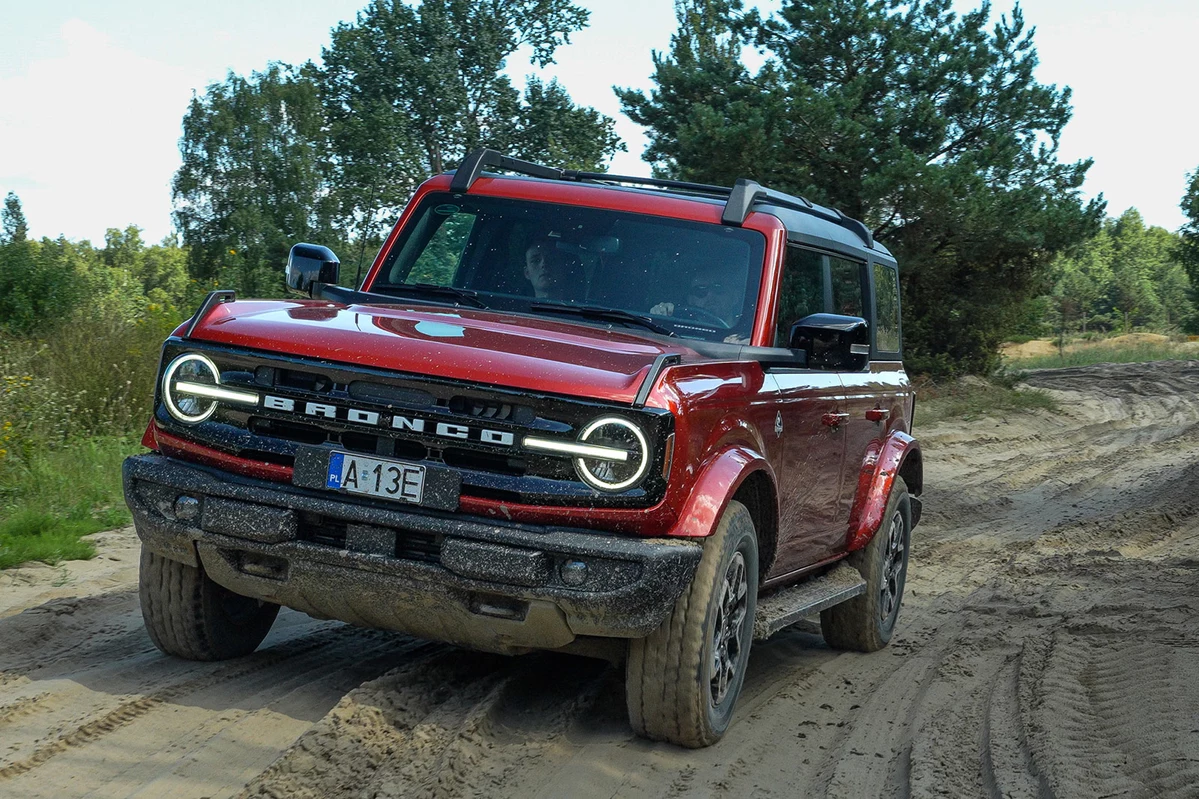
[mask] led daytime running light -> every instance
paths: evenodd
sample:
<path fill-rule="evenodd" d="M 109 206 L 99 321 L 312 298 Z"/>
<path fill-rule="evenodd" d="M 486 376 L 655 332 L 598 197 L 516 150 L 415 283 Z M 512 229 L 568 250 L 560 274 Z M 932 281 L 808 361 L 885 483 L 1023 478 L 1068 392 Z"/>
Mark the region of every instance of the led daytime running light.
<path fill-rule="evenodd" d="M 213 399 L 246 404 L 257 404 L 259 398 L 258 394 L 189 382 L 178 381 L 174 385 L 175 390 L 180 393 L 195 395 Z"/>
<path fill-rule="evenodd" d="M 590 459 L 623 462 L 627 462 L 630 454 L 624 450 L 603 446 L 582 444 L 532 437 L 524 437 L 523 444 L 526 448 L 584 457 Z"/>

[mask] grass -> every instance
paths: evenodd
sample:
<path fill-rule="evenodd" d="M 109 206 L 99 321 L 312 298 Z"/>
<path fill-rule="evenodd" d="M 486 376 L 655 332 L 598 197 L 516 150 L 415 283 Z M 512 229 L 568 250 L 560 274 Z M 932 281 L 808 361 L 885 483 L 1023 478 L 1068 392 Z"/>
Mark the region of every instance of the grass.
<path fill-rule="evenodd" d="M 1031 357 L 1008 361 L 1010 365 L 1021 370 L 1095 365 L 1101 363 L 1136 363 L 1169 360 L 1194 360 L 1199 358 L 1199 351 L 1181 349 L 1176 345 L 1166 342 L 1160 344 L 1147 343 L 1118 347 L 1104 346 L 1100 344 L 1069 349 L 1063 354 Z"/>
<path fill-rule="evenodd" d="M 35 453 L 20 463 L 7 464 L 0 472 L 0 570 L 28 561 L 41 561 L 52 565 L 62 560 L 93 557 L 95 549 L 81 537 L 129 523 L 129 514 L 124 504 L 121 483 L 121 463 L 126 456 L 140 450 L 137 440 L 129 437 L 106 437 L 74 442 L 55 449 Z"/>
<path fill-rule="evenodd" d="M 1016 376 L 1001 376 L 991 381 L 976 378 L 957 381 L 946 385 L 925 384 L 918 387 L 918 400 L 915 424 L 920 425 L 957 419 L 970 420 L 988 416 L 1004 416 L 1041 410 L 1056 412 L 1061 408 L 1059 402 L 1048 393 L 1035 389 L 1015 389 Z"/>
<path fill-rule="evenodd" d="M 33 560 L 54 564 L 63 560 L 94 556 L 94 549 L 81 537 L 129 523 L 121 486 L 122 459 L 140 449 L 138 439 L 147 421 L 161 342 L 176 320 L 148 313 L 134 320 L 105 314 L 75 317 L 39 336 L 23 337 L 0 334 L 0 569 Z"/>

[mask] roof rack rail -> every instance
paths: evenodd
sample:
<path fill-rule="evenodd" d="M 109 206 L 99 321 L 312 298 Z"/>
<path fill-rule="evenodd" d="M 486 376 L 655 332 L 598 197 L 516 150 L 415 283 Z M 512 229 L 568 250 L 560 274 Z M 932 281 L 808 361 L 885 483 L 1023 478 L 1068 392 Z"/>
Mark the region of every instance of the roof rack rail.
<path fill-rule="evenodd" d="M 867 248 L 873 249 L 874 244 L 872 232 L 860 221 L 846 215 L 837 209 L 817 206 L 802 196 L 795 196 L 764 188 L 755 181 L 741 178 L 735 184 L 722 214 L 722 223 L 739 226 L 743 224 L 755 202 L 765 202 L 818 216 L 841 226 L 858 236 L 865 244 Z"/>
<path fill-rule="evenodd" d="M 732 192 L 728 187 L 684 181 L 647 177 L 618 175 L 607 173 L 581 172 L 567 172 L 577 180 L 649 186 L 686 191 L 699 194 L 726 197 Z"/>
<path fill-rule="evenodd" d="M 722 224 L 742 226 L 756 202 L 765 202 L 814 215 L 840 225 L 856 235 L 871 249 L 874 245 L 872 233 L 862 222 L 847 216 L 837 209 L 817 206 L 802 196 L 795 196 L 764 188 L 755 181 L 743 178 L 738 179 L 732 188 L 675 180 L 629 176 L 561 169 L 510 157 L 488 148 L 480 148 L 469 153 L 454 173 L 450 189 L 457 193 L 467 193 L 486 167 L 494 167 L 543 179 L 617 183 L 649 186 L 728 198 L 721 216 Z"/>

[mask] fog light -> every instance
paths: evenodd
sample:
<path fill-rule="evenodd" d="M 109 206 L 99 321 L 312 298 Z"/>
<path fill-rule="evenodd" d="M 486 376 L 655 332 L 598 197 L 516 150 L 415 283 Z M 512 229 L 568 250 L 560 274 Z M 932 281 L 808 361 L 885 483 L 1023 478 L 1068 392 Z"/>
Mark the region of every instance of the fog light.
<path fill-rule="evenodd" d="M 587 564 L 581 561 L 566 561 L 560 568 L 560 574 L 562 582 L 569 586 L 580 586 L 587 580 Z"/>
<path fill-rule="evenodd" d="M 200 509 L 200 501 L 196 498 L 184 495 L 177 498 L 174 503 L 173 512 L 177 519 L 184 520 L 193 520 L 199 515 Z"/>

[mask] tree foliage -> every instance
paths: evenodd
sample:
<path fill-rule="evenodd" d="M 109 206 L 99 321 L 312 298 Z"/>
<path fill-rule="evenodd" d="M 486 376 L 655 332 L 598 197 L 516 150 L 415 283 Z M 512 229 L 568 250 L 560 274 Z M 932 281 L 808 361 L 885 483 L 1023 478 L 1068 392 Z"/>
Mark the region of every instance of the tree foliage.
<path fill-rule="evenodd" d="M 534 64 L 551 64 L 556 49 L 587 24 L 588 12 L 567 0 L 425 0 L 415 7 L 400 0 L 374 0 L 352 24 L 343 23 L 333 31 L 331 45 L 324 50 L 321 83 L 331 139 L 332 180 L 342 218 L 354 220 L 356 235 L 369 235 L 379 218 L 394 218 L 420 180 L 454 166 L 468 150 L 487 145 L 520 157 L 535 157 L 556 165 L 600 169 L 620 144 L 613 131 L 613 120 L 589 108 L 576 107 L 560 84 L 530 80 L 523 100 L 503 71 L 506 61 L 521 47 L 530 47 Z"/>
<path fill-rule="evenodd" d="M 723 185 L 743 176 L 832 205 L 866 222 L 900 259 L 905 303 L 905 347 L 914 368 L 983 371 L 993 365 L 997 347 L 1024 301 L 1046 289 L 1053 255 L 1093 235 L 1104 213 L 1102 200 L 1084 205 L 1077 194 L 1090 162 L 1060 163 L 1057 141 L 1071 114 L 1069 91 L 1035 81 L 1036 51 L 1018 6 L 988 29 L 990 5 L 958 17 L 948 0 L 790 0 L 771 18 L 744 12 L 740 0 L 678 0 L 680 26 L 668 54 L 655 54 L 654 91 L 617 90 L 627 115 L 649 129 L 650 145 L 645 156 L 661 174 Z M 767 57 L 763 68 L 752 72 L 740 58 L 744 46 L 755 46 Z"/>
<path fill-rule="evenodd" d="M 104 248 L 96 249 L 88 241 L 74 242 L 63 236 L 32 241 L 23 235 L 26 230 L 23 213 L 17 235 L 7 234 L 0 241 L 0 333 L 23 335 L 39 333 L 96 316 L 134 323 L 151 316 L 180 321 L 197 301 L 204 288 L 187 277 L 187 252 L 172 236 L 159 245 L 148 246 L 142 241 L 140 229 L 132 225 L 122 230 L 113 228 L 107 231 Z M 4 222 L 18 217 L 12 209 L 20 210 L 19 198 L 9 193 Z"/>
<path fill-rule="evenodd" d="M 9 192 L 5 198 L 3 210 L 0 214 L 0 243 L 23 242 L 27 239 L 28 228 L 20 201 L 15 193 Z"/>
<path fill-rule="evenodd" d="M 326 235 L 330 229 L 322 169 L 327 150 L 323 113 L 312 67 L 296 68 L 272 63 L 266 70 L 243 77 L 230 73 L 224 82 L 210 85 L 203 96 L 194 96 L 183 121 L 182 164 L 172 183 L 175 223 L 190 251 L 192 273 L 201 280 L 215 279 L 256 295 L 270 295 L 282 292 L 281 267 L 292 244 Z"/>
<path fill-rule="evenodd" d="M 1187 220 L 1180 232 L 1179 256 L 1193 284 L 1199 285 L 1199 167 L 1188 177 L 1188 185 L 1181 202 L 1180 207 Z"/>
<path fill-rule="evenodd" d="M 1095 236 L 1055 260 L 1053 268 L 1054 285 L 1052 295 L 1056 312 L 1054 327 L 1061 333 L 1086 332 L 1090 330 L 1129 332 L 1137 328 L 1164 331 L 1188 329 L 1195 324 L 1191 282 L 1178 256 L 1179 236 L 1159 227 L 1147 227 L 1137 209 L 1129 209 L 1117 219 L 1107 219 Z"/>
<path fill-rule="evenodd" d="M 246 78 L 232 74 L 193 100 L 184 119 L 183 164 L 173 181 L 176 223 L 190 252 L 193 275 L 255 294 L 273 294 L 282 290 L 280 267 L 291 244 L 308 239 L 335 246 L 355 241 L 359 263 L 367 247 L 379 244 L 381 223 L 393 221 L 419 181 L 456 165 L 468 149 L 484 145 L 563 166 L 599 170 L 621 144 L 613 131 L 614 121 L 590 108 L 576 106 L 562 86 L 530 79 L 523 98 L 502 71 L 508 56 L 527 47 L 535 64 L 551 63 L 554 51 L 587 23 L 587 12 L 567 0 L 426 0 L 416 5 L 398 0 L 373 0 L 352 23 L 339 24 L 323 54 L 324 67 L 275 64 Z"/>

